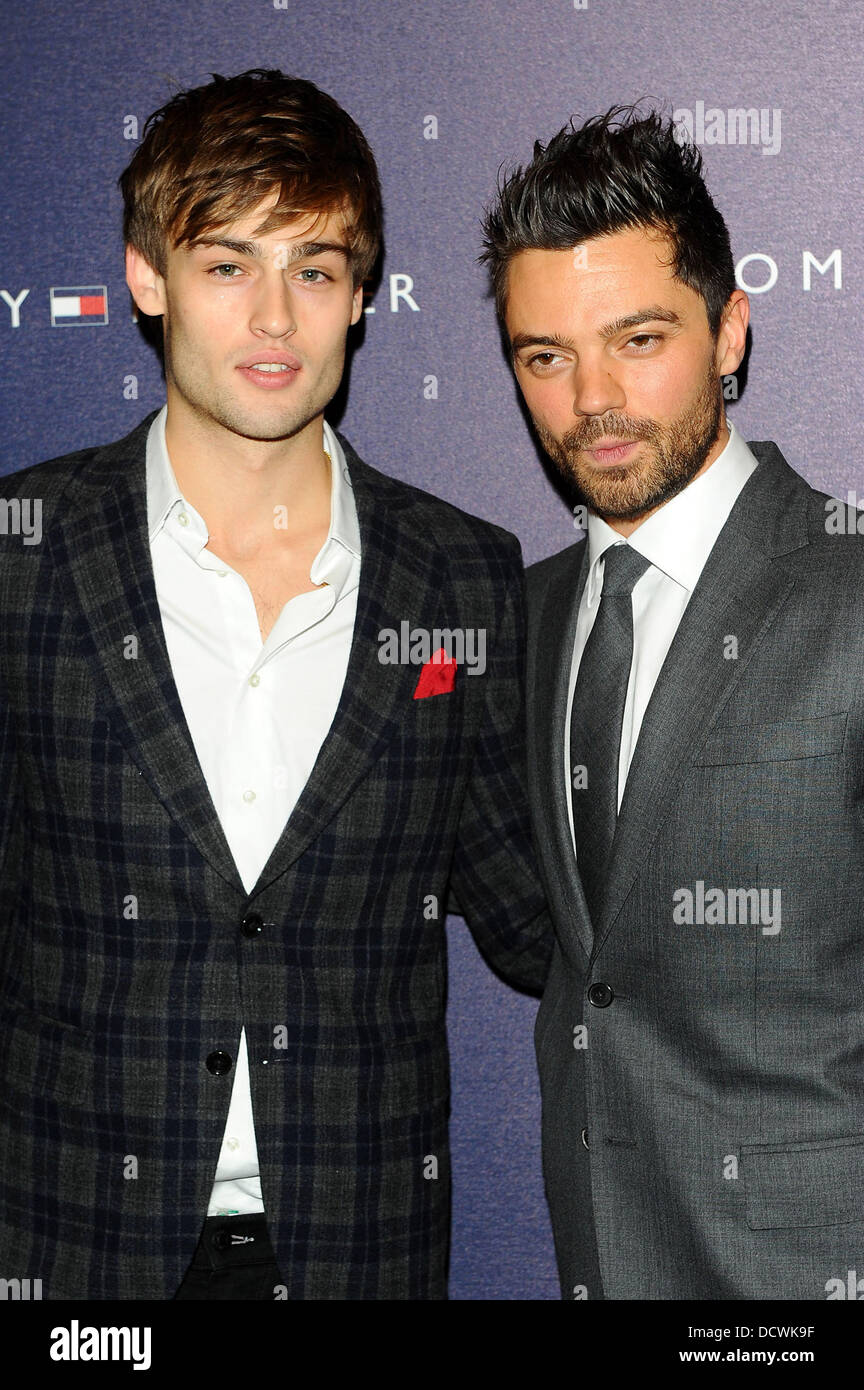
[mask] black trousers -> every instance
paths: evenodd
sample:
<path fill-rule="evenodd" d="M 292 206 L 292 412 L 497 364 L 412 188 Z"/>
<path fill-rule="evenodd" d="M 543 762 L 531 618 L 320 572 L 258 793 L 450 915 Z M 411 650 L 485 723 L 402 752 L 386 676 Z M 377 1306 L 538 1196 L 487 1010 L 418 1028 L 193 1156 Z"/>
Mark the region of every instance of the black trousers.
<path fill-rule="evenodd" d="M 285 1282 L 278 1268 L 268 1233 L 265 1214 L 206 1218 L 194 1257 L 175 1296 L 174 1300 L 275 1300 L 284 1296 Z"/>

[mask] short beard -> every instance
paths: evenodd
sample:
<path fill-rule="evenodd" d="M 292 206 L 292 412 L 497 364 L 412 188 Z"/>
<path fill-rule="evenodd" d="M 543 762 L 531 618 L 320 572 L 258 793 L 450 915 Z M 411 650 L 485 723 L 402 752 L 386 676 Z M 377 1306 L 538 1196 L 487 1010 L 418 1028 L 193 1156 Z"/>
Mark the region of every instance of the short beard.
<path fill-rule="evenodd" d="M 666 427 L 654 421 L 610 413 L 589 417 L 559 440 L 535 420 L 538 437 L 563 477 L 575 485 L 591 509 L 604 519 L 637 520 L 680 493 L 699 472 L 718 436 L 722 417 L 720 381 L 712 364 L 694 405 Z M 602 439 L 613 437 L 623 440 L 646 440 L 650 450 L 648 458 L 628 466 L 599 468 L 582 459 L 580 451 Z"/>

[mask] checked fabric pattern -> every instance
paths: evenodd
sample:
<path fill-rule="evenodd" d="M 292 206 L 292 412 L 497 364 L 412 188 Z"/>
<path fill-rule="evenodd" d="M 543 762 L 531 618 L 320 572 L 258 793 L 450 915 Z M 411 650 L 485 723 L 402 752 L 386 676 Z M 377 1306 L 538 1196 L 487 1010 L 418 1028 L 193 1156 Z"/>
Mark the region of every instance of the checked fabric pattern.
<path fill-rule="evenodd" d="M 214 1075 L 206 1060 L 219 1050 L 232 1054 L 245 1024 L 263 1195 L 270 1236 L 289 1299 L 444 1299 L 449 1235 L 448 1054 L 445 1027 L 447 897 L 452 890 L 483 954 L 504 977 L 539 992 L 551 954 L 551 928 L 534 867 L 524 790 L 522 574 L 515 537 L 364 464 L 343 438 L 360 524 L 362 555 L 356 620 L 343 694 L 314 769 L 251 895 L 243 889 L 194 751 L 166 651 L 147 538 L 144 447 L 152 415 L 124 440 L 38 465 L 4 479 L 5 496 L 39 497 L 43 504 L 43 543 L 27 547 L 14 534 L 0 536 L 0 865 L 4 907 L 0 924 L 0 1274 L 42 1279 L 44 1299 L 172 1299 L 191 1260 L 205 1215 L 228 1108 L 234 1070 Z M 487 670 L 429 698 L 414 699 L 419 667 L 379 662 L 379 634 L 406 621 L 414 628 L 486 629 Z M 428 1155 L 437 1159 L 437 1180 L 423 1177 Z M 242 930 L 251 913 L 261 930 Z"/>

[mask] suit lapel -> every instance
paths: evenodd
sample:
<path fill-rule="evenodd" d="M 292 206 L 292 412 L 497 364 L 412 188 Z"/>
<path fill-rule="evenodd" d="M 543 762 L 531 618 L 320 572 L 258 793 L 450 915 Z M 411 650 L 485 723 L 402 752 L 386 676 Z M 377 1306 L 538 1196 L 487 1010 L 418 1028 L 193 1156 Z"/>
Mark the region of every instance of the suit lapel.
<path fill-rule="evenodd" d="M 63 512 L 47 533 L 52 557 L 94 674 L 99 708 L 165 808 L 215 871 L 242 895 L 246 895 L 197 758 L 171 668 L 155 587 L 148 536 L 146 490 L 146 440 L 152 414 L 125 439 L 100 450 L 80 467 L 67 490 Z M 356 617 L 345 683 L 334 720 L 309 779 L 253 891 L 257 893 L 289 867 L 330 820 L 410 712 L 418 667 L 380 664 L 378 633 L 407 619 L 414 626 L 428 626 L 439 617 L 445 578 L 421 535 L 400 523 L 407 497 L 395 483 L 364 464 L 343 440 L 358 511 L 362 554 Z"/>
<path fill-rule="evenodd" d="M 146 440 L 152 414 L 127 438 L 98 451 L 75 475 L 66 494 L 67 505 L 47 534 L 54 564 L 92 668 L 99 708 L 160 801 L 215 871 L 242 894 L 244 889 L 203 777 L 172 673 L 158 605 L 149 546 L 146 495 Z"/>
<path fill-rule="evenodd" d="M 612 852 L 602 915 L 595 934 L 595 956 L 612 928 L 672 806 L 693 754 L 708 733 L 796 582 L 792 569 L 774 563 L 775 557 L 807 544 L 805 505 L 807 485 L 791 470 L 773 446 L 750 445 L 761 461 L 739 496 L 703 570 L 683 616 L 645 712 L 621 804 Z M 732 634 L 738 641 L 738 659 L 725 658 L 725 639 Z"/>
<path fill-rule="evenodd" d="M 384 628 L 398 631 L 402 622 L 426 628 L 439 624 L 446 597 L 446 577 L 440 570 L 440 553 L 429 545 L 418 529 L 403 520 L 409 501 L 397 484 L 364 463 L 340 434 L 356 502 L 361 539 L 361 564 L 355 624 L 344 686 L 334 719 L 307 783 L 257 883 L 256 893 L 289 867 L 324 828 L 378 758 L 412 710 L 419 669 L 416 665 L 381 664 L 379 635 Z"/>
<path fill-rule="evenodd" d="M 549 881 L 557 886 L 562 899 L 559 921 L 571 927 L 586 955 L 590 955 L 593 931 L 581 880 L 577 869 L 569 823 L 568 790 L 564 774 L 564 754 L 570 673 L 579 607 L 588 572 L 588 547 L 585 541 L 567 551 L 569 563 L 564 573 L 549 583 L 541 611 L 536 618 L 538 628 L 536 661 L 531 663 L 533 688 L 529 694 L 529 725 L 533 731 L 528 763 L 538 789 L 533 801 L 546 817 L 538 849 L 546 861 Z"/>

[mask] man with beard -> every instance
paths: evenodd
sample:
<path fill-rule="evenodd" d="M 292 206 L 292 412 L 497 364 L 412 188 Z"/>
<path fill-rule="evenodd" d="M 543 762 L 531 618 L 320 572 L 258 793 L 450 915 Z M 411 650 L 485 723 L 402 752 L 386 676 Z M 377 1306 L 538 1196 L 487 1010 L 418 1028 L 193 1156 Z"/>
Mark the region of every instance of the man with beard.
<path fill-rule="evenodd" d="M 864 1268 L 864 938 L 861 921 L 864 869 L 861 810 L 864 641 L 858 608 L 864 575 L 864 544 L 848 514 L 843 525 L 826 526 L 826 500 L 791 469 L 773 443 L 747 445 L 725 417 L 720 379 L 738 368 L 745 351 L 749 301 L 736 285 L 728 231 L 702 180 L 700 157 L 661 116 L 617 108 L 577 129 L 566 127 L 505 180 L 485 223 L 487 260 L 519 385 L 546 451 L 589 508 L 586 538 L 529 570 L 529 768 L 534 824 L 558 939 L 536 1029 L 544 1115 L 544 1168 L 564 1297 L 598 1299 L 836 1298 L 849 1270 Z"/>

